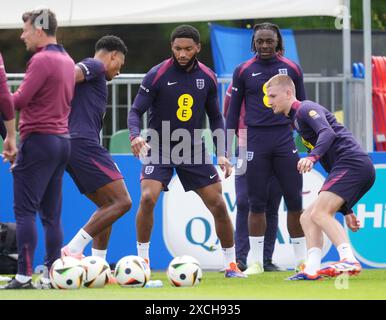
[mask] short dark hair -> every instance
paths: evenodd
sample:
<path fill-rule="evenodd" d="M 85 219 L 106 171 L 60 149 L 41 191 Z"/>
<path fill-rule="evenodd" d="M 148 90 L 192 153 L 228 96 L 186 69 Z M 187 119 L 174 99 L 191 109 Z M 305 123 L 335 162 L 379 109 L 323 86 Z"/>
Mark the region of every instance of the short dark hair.
<path fill-rule="evenodd" d="M 280 29 L 277 25 L 269 22 L 265 22 L 263 23 L 254 25 L 253 30 L 253 34 L 251 44 L 251 50 L 256 53 L 257 52 L 254 41 L 256 31 L 261 30 L 269 30 L 274 31 L 277 35 L 278 39 L 278 43 L 275 49 L 275 51 L 282 55 L 284 55 L 284 46 L 283 39 L 281 34 Z"/>
<path fill-rule="evenodd" d="M 22 18 L 23 22 L 31 21 L 30 22 L 32 26 L 33 24 L 34 28 L 38 27 L 42 27 L 42 30 L 49 36 L 55 36 L 56 34 L 57 29 L 58 25 L 56 15 L 51 10 L 46 8 L 47 9 L 37 9 L 23 13 Z"/>
<path fill-rule="evenodd" d="M 112 51 L 118 51 L 126 55 L 128 50 L 123 40 L 116 36 L 112 35 L 106 35 L 99 39 L 95 45 L 95 51 L 104 50 L 111 52 Z"/>
<path fill-rule="evenodd" d="M 189 38 L 193 39 L 196 44 L 200 43 L 200 34 L 198 30 L 192 26 L 190 25 L 181 25 L 177 27 L 173 30 L 170 39 L 172 43 L 176 38 Z"/>

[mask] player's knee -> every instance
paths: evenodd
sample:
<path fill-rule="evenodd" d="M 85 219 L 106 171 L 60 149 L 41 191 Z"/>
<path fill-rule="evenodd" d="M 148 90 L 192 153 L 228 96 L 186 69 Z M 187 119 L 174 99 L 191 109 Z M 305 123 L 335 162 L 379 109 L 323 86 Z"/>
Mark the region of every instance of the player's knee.
<path fill-rule="evenodd" d="M 237 202 L 237 208 L 238 212 L 249 212 L 249 204 L 248 199 L 238 199 Z"/>
<path fill-rule="evenodd" d="M 154 207 L 156 203 L 156 199 L 155 198 L 152 194 L 153 193 L 147 192 L 143 192 L 141 195 L 140 206 L 145 209 L 148 210 L 152 210 Z"/>
<path fill-rule="evenodd" d="M 227 216 L 227 209 L 224 201 L 221 195 L 212 200 L 208 205 L 208 207 L 209 209 L 216 218 L 221 218 Z"/>
<path fill-rule="evenodd" d="M 300 216 L 300 223 L 304 230 L 304 227 L 308 225 L 312 220 L 311 219 L 311 215 L 309 210 L 304 210 L 302 214 Z"/>
<path fill-rule="evenodd" d="M 258 215 L 261 215 L 265 213 L 265 209 L 264 205 L 259 204 L 255 204 L 251 203 L 249 207 L 249 209 L 250 213 Z"/>
<path fill-rule="evenodd" d="M 121 213 L 122 216 L 124 214 L 130 210 L 132 206 L 132 202 L 130 198 L 129 197 L 125 197 L 121 199 L 120 199 L 118 203 L 119 207 L 119 210 Z"/>
<path fill-rule="evenodd" d="M 318 210 L 313 209 L 310 213 L 310 215 L 312 222 L 318 225 L 321 223 L 324 218 L 324 216 L 322 212 Z"/>

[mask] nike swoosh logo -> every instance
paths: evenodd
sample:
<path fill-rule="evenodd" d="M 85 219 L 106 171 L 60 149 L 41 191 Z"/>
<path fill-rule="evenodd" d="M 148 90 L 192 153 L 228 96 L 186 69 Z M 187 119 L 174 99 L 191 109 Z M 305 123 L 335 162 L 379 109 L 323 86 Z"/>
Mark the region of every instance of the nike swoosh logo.
<path fill-rule="evenodd" d="M 293 150 L 292 149 L 292 153 L 296 153 L 297 151 L 297 149 Z"/>
<path fill-rule="evenodd" d="M 178 83 L 179 82 L 167 82 L 167 85 L 170 86 Z"/>
<path fill-rule="evenodd" d="M 259 75 L 263 73 L 261 72 L 257 72 L 259 73 L 252 73 L 252 77 L 258 76 Z"/>
<path fill-rule="evenodd" d="M 210 179 L 212 179 L 216 176 L 218 175 L 216 174 L 212 175 L 210 175 Z"/>

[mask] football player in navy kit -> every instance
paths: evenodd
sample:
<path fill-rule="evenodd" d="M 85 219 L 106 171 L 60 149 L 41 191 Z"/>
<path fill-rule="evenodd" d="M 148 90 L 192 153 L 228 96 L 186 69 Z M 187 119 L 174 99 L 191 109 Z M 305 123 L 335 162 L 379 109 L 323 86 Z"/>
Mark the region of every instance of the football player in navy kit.
<path fill-rule="evenodd" d="M 120 38 L 112 35 L 108 35 L 99 39 L 96 44 L 94 57 L 87 58 L 76 64 L 75 70 L 76 74 L 76 82 L 74 98 L 71 103 L 72 107 L 69 119 L 69 126 L 71 137 L 71 156 L 66 169 L 74 181 L 81 193 L 86 195 L 98 208 L 88 221 L 62 250 L 62 255 L 81 258 L 84 249 L 91 240 L 93 240 L 92 255 L 106 259 L 108 242 L 111 230 L 111 225 L 131 208 L 131 199 L 124 182 L 123 177 L 108 151 L 100 143 L 100 132 L 102 128 L 104 115 L 106 111 L 107 96 L 108 92 L 106 82 L 117 76 L 124 63 L 127 50 L 126 46 Z"/>
<path fill-rule="evenodd" d="M 275 75 L 267 84 L 267 93 L 269 102 L 275 114 L 282 114 L 292 121 L 309 151 L 308 156 L 299 160 L 297 167 L 301 174 L 311 171 L 315 163 L 319 161 L 328 174 L 316 200 L 305 210 L 301 217 L 301 223 L 307 239 L 308 255 L 305 267 L 301 272 L 289 278 L 289 280 L 316 280 L 323 276 L 336 276 L 344 272 L 355 275 L 361 272 L 361 266 L 355 257 L 347 236 L 343 227 L 335 218 L 336 211 L 343 213 L 347 226 L 354 232 L 359 230 L 359 222 L 351 209 L 371 187 L 375 180 L 375 172 L 373 164 L 370 158 L 355 139 L 349 130 L 335 120 L 335 116 L 324 107 L 312 101 L 306 100 L 301 102 L 296 99 L 294 82 L 287 75 Z M 323 243 L 322 230 L 336 247 L 340 257 L 340 261 L 320 270 Z"/>
<path fill-rule="evenodd" d="M 235 237 L 236 259 L 240 270 L 245 271 L 247 267 L 247 257 L 250 249 L 248 225 L 249 205 L 246 174 L 242 164 L 239 161 L 236 167 L 235 181 L 236 203 L 237 205 Z M 282 196 L 279 184 L 276 178 L 272 176 L 268 189 L 268 197 L 266 211 L 266 221 L 267 225 L 265 233 L 264 250 L 263 258 L 264 262 L 264 271 L 280 271 L 280 268 L 272 262 L 272 258 L 276 241 L 278 228 L 278 210 Z M 247 130 L 245 124 L 245 104 L 244 101 L 241 108 L 237 138 L 238 147 L 236 153 L 244 154 L 241 150 L 247 147 Z M 232 82 L 227 89 L 223 107 L 224 116 L 226 117 L 230 102 Z M 242 154 L 240 161 L 244 161 L 244 157 Z"/>
<path fill-rule="evenodd" d="M 284 51 L 282 36 L 278 27 L 270 23 L 264 23 L 253 26 L 252 49 L 256 54 L 253 58 L 240 64 L 235 70 L 233 76 L 233 84 L 230 105 L 226 121 L 226 130 L 237 130 L 242 102 L 245 101 L 245 123 L 247 127 L 247 169 L 246 173 L 250 208 L 249 221 L 250 263 L 245 273 L 251 275 L 263 272 L 263 259 L 264 237 L 266 226 L 265 212 L 267 204 L 267 187 L 273 173 L 279 182 L 288 211 L 287 224 L 295 255 L 295 268 L 301 265 L 305 260 L 306 248 L 304 234 L 299 221 L 302 210 L 302 178 L 296 168 L 299 158 L 293 137 L 293 132 L 288 119 L 282 115 L 275 115 L 270 108 L 266 94 L 266 82 L 274 75 L 280 73 L 286 73 L 293 79 L 297 89 L 297 98 L 302 101 L 305 97 L 302 71 L 297 64 L 282 55 Z"/>
<path fill-rule="evenodd" d="M 151 232 L 153 224 L 153 210 L 162 190 L 166 190 L 175 169 L 185 190 L 192 190 L 196 192 L 213 215 L 215 222 L 216 232 L 221 244 L 226 265 L 225 276 L 229 278 L 246 277 L 238 268 L 236 264 L 232 222 L 228 214 L 225 202 L 222 196 L 222 185 L 214 165 L 202 160 L 207 157 L 203 141 L 194 141 L 194 131 L 202 128 L 204 116 L 208 115 L 211 131 L 219 130 L 224 133 L 224 121 L 219 108 L 216 76 L 210 69 L 196 59 L 201 48 L 199 32 L 193 27 L 188 25 L 180 25 L 171 33 L 171 43 L 172 57 L 164 61 L 150 70 L 145 77 L 141 85 L 128 116 L 128 125 L 133 153 L 138 156 L 149 143 L 151 147 L 150 151 L 154 160 L 154 155 L 160 155 L 161 162 L 153 161 L 147 165 L 143 165 L 141 176 L 141 198 L 136 220 L 137 228 L 137 243 L 138 255 L 149 261 L 149 248 Z M 153 139 L 146 141 L 140 134 L 141 116 L 148 110 L 148 127 L 158 133 L 159 141 L 168 142 L 159 146 L 152 143 Z M 178 129 L 184 129 L 190 138 L 180 141 L 174 141 L 161 130 L 166 126 L 172 135 Z M 218 156 L 218 162 L 226 177 L 231 174 L 232 166 L 222 152 Z M 183 155 L 183 163 L 177 162 L 169 148 L 169 144 L 171 149 L 181 142 L 184 146 Z"/>

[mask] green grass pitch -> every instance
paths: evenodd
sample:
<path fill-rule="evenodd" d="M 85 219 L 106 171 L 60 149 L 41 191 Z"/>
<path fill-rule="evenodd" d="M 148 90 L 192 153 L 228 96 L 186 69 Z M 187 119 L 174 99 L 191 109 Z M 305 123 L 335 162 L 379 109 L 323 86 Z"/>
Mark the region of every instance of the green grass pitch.
<path fill-rule="evenodd" d="M 346 299 L 350 300 L 355 299 L 386 299 L 386 270 L 364 270 L 358 277 L 344 277 L 319 281 L 284 281 L 292 272 L 271 272 L 249 277 L 245 279 L 226 279 L 221 272 L 204 272 L 203 280 L 197 287 L 189 288 L 176 288 L 171 286 L 167 280 L 165 272 L 152 272 L 152 279 L 161 279 L 164 283 L 164 288 L 123 288 L 115 284 L 110 284 L 101 289 L 92 289 L 84 288 L 77 290 L 0 290 L 0 300 L 102 300 L 180 300 L 194 300 L 198 299 L 211 300 L 219 299 L 224 300 L 256 300 L 267 299 L 271 300 L 282 299 L 334 299 Z"/>

